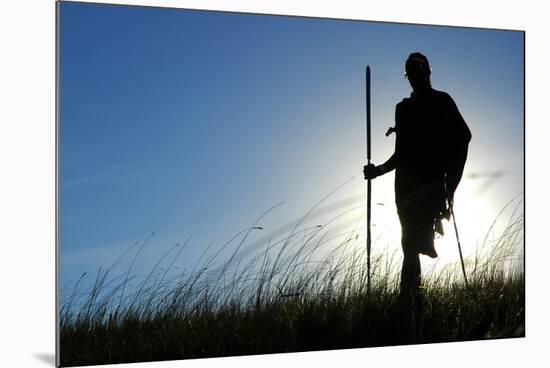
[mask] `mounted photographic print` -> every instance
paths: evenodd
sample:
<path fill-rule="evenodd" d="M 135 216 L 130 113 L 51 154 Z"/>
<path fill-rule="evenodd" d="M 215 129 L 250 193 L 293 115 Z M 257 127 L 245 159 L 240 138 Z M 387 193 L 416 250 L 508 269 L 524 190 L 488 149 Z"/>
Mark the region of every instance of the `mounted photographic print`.
<path fill-rule="evenodd" d="M 524 337 L 524 35 L 524 31 L 472 28 L 73 2 L 57 2 L 58 303 L 58 365 L 72 366 L 169 360 Z"/>

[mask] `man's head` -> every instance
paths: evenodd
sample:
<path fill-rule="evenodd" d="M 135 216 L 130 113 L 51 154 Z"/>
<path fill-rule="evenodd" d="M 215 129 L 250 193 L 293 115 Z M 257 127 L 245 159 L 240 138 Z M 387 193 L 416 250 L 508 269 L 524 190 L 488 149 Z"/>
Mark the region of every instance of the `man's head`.
<path fill-rule="evenodd" d="M 431 86 L 430 77 L 431 71 L 428 60 L 424 55 L 418 52 L 415 52 L 410 54 L 406 61 L 405 66 L 406 76 L 410 83 L 412 87 L 415 91 L 427 88 Z"/>

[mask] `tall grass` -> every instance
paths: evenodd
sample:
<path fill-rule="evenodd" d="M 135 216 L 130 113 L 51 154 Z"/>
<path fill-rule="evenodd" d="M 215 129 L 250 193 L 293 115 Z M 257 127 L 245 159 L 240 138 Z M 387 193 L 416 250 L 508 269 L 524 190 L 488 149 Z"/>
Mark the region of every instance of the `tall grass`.
<path fill-rule="evenodd" d="M 259 226 L 262 218 L 278 206 L 269 209 L 250 227 L 242 230 L 217 249 L 207 247 L 192 270 L 173 275 L 173 266 L 192 238 L 167 250 L 140 283 L 132 272 L 137 258 L 155 233 L 129 248 L 109 268 L 98 270 L 91 288 L 82 288 L 82 278 L 62 297 L 61 316 L 61 365 L 66 366 L 282 352 L 466 340 L 518 336 L 524 336 L 523 218 L 520 201 L 514 200 L 509 206 L 515 206 L 503 233 L 495 238 L 488 235 L 473 257 L 466 259 L 469 287 L 465 287 L 458 264 L 450 265 L 439 271 L 424 271 L 424 285 L 413 306 L 404 306 L 399 297 L 398 284 L 401 254 L 383 252 L 372 255 L 372 292 L 367 296 L 366 253 L 360 218 L 353 228 L 343 231 L 331 231 L 330 225 L 350 211 L 341 212 L 321 225 L 301 226 L 307 214 L 284 237 L 268 238 L 262 248 L 246 257 L 240 255 L 252 233 L 265 231 Z M 131 259 L 126 272 L 112 277 L 113 271 L 120 271 L 121 263 Z M 229 256 L 224 253 L 233 248 Z"/>

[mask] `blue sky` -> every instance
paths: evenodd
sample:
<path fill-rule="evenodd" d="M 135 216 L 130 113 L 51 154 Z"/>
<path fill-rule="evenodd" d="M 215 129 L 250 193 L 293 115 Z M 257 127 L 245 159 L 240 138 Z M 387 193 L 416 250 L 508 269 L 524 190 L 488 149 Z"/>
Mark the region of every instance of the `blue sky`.
<path fill-rule="evenodd" d="M 392 153 L 394 140 L 383 135 L 392 122 L 395 104 L 411 92 L 403 73 L 404 61 L 409 53 L 417 50 L 428 56 L 432 69 L 432 85 L 451 94 L 474 134 L 464 180 L 456 199 L 464 198 L 456 216 L 475 220 L 473 225 L 466 221 L 463 227 L 473 240 L 484 235 L 483 231 L 501 207 L 523 190 L 523 33 L 518 32 L 227 13 L 70 3 L 61 3 L 60 112 L 60 169 L 61 269 L 62 283 L 74 280 L 83 272 L 93 272 L 113 260 L 126 248 L 155 231 L 147 257 L 156 260 L 174 244 L 193 236 L 182 263 L 190 265 L 209 242 L 220 244 L 248 225 L 273 204 L 286 202 L 261 223 L 266 234 L 300 217 L 327 193 L 360 172 L 365 160 L 364 67 L 369 63 L 372 69 L 372 110 L 373 161 L 382 163 Z M 398 220 L 393 207 L 393 173 L 373 183 L 374 200 L 386 203 L 384 212 L 374 219 Z M 326 202 L 363 204 L 364 184 L 359 175 Z M 480 181 L 469 178 L 472 174 L 499 171 L 505 174 L 487 190 L 479 194 Z M 483 202 L 486 212 L 473 207 Z M 470 214 L 483 212 L 483 217 L 475 218 Z"/>

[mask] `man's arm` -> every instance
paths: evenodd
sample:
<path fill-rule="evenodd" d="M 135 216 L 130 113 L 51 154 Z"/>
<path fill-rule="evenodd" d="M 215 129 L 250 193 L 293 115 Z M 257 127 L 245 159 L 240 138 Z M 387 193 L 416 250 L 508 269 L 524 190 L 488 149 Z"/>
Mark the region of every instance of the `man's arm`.
<path fill-rule="evenodd" d="M 370 165 L 364 166 L 364 171 L 365 179 L 372 179 L 390 172 L 396 168 L 399 160 L 399 153 L 401 144 L 400 140 L 399 127 L 401 121 L 402 107 L 402 103 L 397 103 L 395 111 L 395 120 L 396 124 L 395 128 L 396 136 L 395 150 L 388 160 L 381 165 L 376 166 L 372 164 Z"/>
<path fill-rule="evenodd" d="M 364 171 L 365 179 L 373 179 L 377 177 L 377 176 L 381 176 L 395 169 L 396 167 L 396 154 L 394 153 L 388 160 L 381 165 L 376 166 L 372 164 L 364 166 Z"/>
<path fill-rule="evenodd" d="M 470 130 L 467 125 L 453 99 L 448 94 L 448 117 L 451 129 L 448 133 L 449 140 L 448 145 L 449 150 L 446 164 L 447 186 L 449 197 L 452 201 L 456 188 L 461 180 L 467 156 L 469 143 L 472 136 Z"/>

